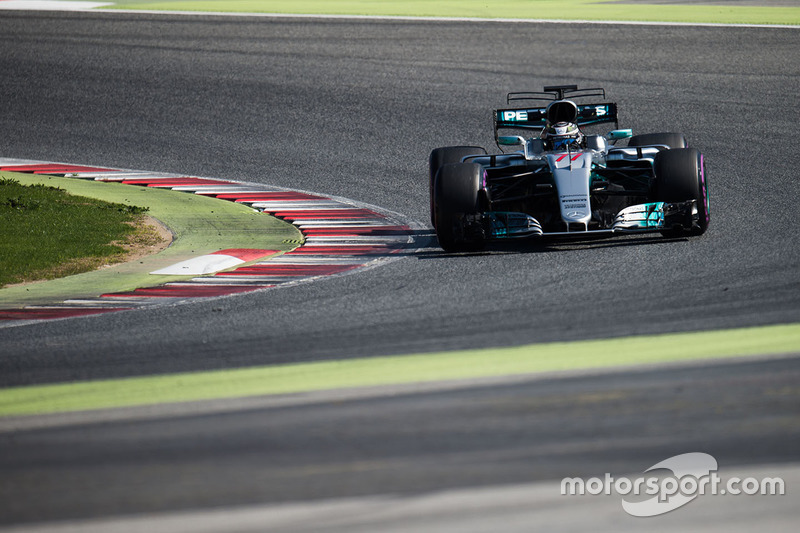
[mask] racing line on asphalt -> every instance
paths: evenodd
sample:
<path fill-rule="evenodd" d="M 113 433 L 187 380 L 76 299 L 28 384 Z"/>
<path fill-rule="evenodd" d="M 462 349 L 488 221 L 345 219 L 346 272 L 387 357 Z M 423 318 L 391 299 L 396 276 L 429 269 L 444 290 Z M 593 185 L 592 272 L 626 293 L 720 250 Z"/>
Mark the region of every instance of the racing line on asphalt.
<path fill-rule="evenodd" d="M 355 201 L 259 184 L 244 183 L 226 180 L 60 163 L 1 158 L 0 171 L 40 174 L 173 190 L 244 204 L 264 213 L 293 224 L 303 235 L 305 241 L 292 251 L 264 260 L 255 260 L 271 254 L 270 250 L 227 249 L 170 267 L 170 274 L 180 273 L 181 268 L 197 268 L 215 271 L 188 280 L 153 284 L 129 291 L 104 293 L 100 297 L 74 298 L 47 305 L 31 305 L 18 309 L 0 309 L 0 321 L 56 319 L 134 309 L 201 298 L 211 298 L 245 293 L 352 271 L 387 260 L 410 245 L 414 241 L 411 227 L 397 215 L 371 206 L 356 205 Z"/>

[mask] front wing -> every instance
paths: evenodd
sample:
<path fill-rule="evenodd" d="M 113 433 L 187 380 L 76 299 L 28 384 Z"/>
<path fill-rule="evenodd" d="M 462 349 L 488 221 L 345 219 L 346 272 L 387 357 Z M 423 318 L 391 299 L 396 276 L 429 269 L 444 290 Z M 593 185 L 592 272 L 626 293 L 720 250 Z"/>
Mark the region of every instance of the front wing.
<path fill-rule="evenodd" d="M 669 230 L 677 227 L 689 230 L 698 223 L 698 212 L 695 200 L 680 202 L 659 202 L 640 204 L 627 207 L 617 214 L 613 223 L 608 229 L 555 232 L 544 232 L 540 223 L 533 217 L 525 213 L 507 212 L 487 212 L 482 215 L 487 238 L 491 240 L 544 236 L 576 236 L 588 234 L 597 235 L 623 233 L 642 233 Z"/>

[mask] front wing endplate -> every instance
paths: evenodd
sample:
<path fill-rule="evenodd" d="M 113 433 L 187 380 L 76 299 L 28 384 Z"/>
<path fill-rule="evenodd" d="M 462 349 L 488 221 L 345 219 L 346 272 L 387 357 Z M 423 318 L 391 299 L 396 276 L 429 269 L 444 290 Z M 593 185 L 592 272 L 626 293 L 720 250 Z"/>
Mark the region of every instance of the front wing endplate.
<path fill-rule="evenodd" d="M 696 200 L 681 202 L 660 202 L 641 204 L 628 207 L 618 213 L 612 226 L 612 232 L 631 232 L 654 231 L 668 229 L 678 226 L 688 229 L 692 227 L 697 217 Z"/>

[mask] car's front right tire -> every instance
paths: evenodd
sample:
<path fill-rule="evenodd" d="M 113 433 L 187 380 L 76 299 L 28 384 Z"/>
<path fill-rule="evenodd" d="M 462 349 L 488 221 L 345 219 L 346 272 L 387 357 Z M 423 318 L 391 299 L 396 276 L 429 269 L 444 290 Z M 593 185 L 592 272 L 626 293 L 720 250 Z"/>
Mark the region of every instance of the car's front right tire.
<path fill-rule="evenodd" d="M 433 198 L 434 192 L 434 182 L 437 173 L 442 166 L 453 163 L 460 163 L 464 157 L 472 155 L 486 155 L 486 151 L 483 147 L 475 146 L 453 146 L 451 147 L 443 147 L 434 149 L 429 156 L 429 187 L 431 224 L 435 227 L 435 214 Z"/>

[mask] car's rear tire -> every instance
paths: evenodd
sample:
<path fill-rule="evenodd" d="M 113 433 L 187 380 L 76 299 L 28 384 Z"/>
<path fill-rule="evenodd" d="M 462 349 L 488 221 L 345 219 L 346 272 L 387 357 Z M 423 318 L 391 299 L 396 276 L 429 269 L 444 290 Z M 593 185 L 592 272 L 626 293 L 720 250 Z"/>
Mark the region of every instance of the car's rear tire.
<path fill-rule="evenodd" d="M 633 147 L 656 145 L 665 145 L 672 149 L 686 148 L 688 145 L 685 136 L 681 133 L 652 133 L 633 136 L 629 139 L 628 146 Z"/>
<path fill-rule="evenodd" d="M 478 227 L 467 223 L 467 216 L 480 214 L 480 194 L 483 178 L 483 167 L 475 163 L 451 163 L 440 167 L 435 178 L 433 201 L 436 221 L 435 228 L 440 246 L 446 251 L 451 252 L 481 250 L 484 245 L 484 239 Z"/>
<path fill-rule="evenodd" d="M 483 155 L 487 154 L 486 150 L 482 147 L 476 146 L 456 146 L 452 147 L 447 147 L 437 148 L 432 151 L 429 158 L 429 188 L 430 206 L 431 224 L 435 227 L 435 215 L 433 199 L 435 178 L 438 171 L 443 165 L 461 162 L 464 157 L 471 155 Z"/>
<path fill-rule="evenodd" d="M 707 230 L 709 222 L 709 206 L 708 191 L 704 161 L 702 154 L 697 149 L 691 148 L 665 150 L 657 154 L 654 161 L 655 182 L 654 197 L 655 201 L 670 202 L 681 202 L 691 200 L 696 200 L 698 219 L 696 224 L 687 232 L 692 235 L 701 235 Z M 687 233 L 686 229 L 672 228 L 661 232 L 666 236 L 678 236 Z"/>

